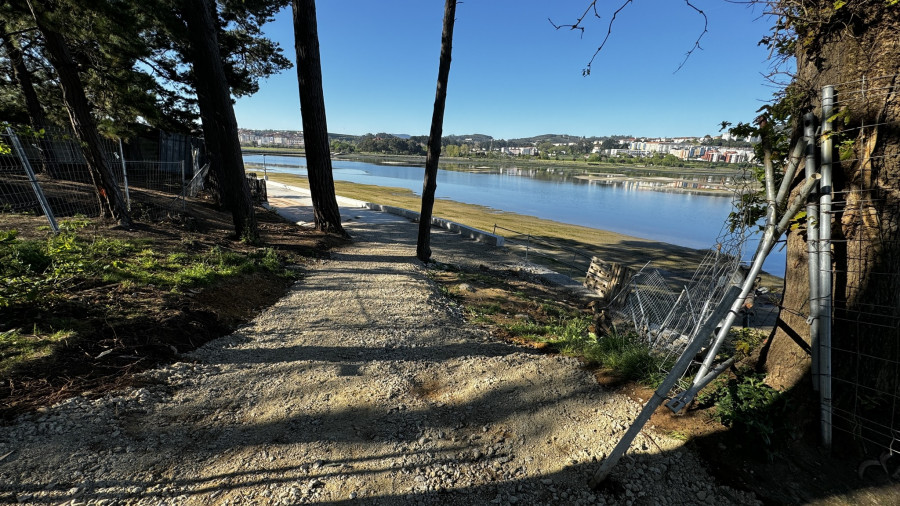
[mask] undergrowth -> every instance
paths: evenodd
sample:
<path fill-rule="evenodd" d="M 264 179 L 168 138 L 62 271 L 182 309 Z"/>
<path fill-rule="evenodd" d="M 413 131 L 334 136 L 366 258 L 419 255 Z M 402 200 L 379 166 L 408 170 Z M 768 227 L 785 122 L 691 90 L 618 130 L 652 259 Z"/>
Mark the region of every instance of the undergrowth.
<path fill-rule="evenodd" d="M 780 437 L 790 431 L 786 421 L 790 406 L 785 395 L 764 383 L 765 375 L 748 370 L 741 370 L 732 378 L 720 378 L 708 389 L 699 396 L 698 401 L 703 404 L 715 404 L 714 417 L 727 427 L 731 427 L 744 433 L 748 440 L 765 448 L 771 447 Z"/>
<path fill-rule="evenodd" d="M 179 292 L 209 285 L 233 276 L 265 271 L 289 278 L 293 276 L 273 249 L 260 249 L 245 253 L 215 246 L 204 249 L 195 244 L 182 243 L 178 251 L 162 252 L 153 249 L 151 240 L 135 238 L 121 239 L 107 237 L 87 231 L 90 221 L 78 218 L 60 222 L 60 233 L 41 239 L 20 239 L 16 230 L 0 230 L 0 376 L 21 364 L 51 354 L 54 348 L 78 337 L 82 330 L 78 321 L 53 316 L 55 304 L 80 297 L 79 293 L 85 289 L 104 287 L 112 293 L 119 287 L 133 289 L 151 286 L 158 290 Z M 23 324 L 21 316 L 40 313 L 44 315 L 37 324 Z"/>
<path fill-rule="evenodd" d="M 290 275 L 273 249 L 262 249 L 247 253 L 232 251 L 215 246 L 200 252 L 181 251 L 169 253 L 155 251 L 147 241 L 138 239 L 126 240 L 86 234 L 81 231 L 90 224 L 87 220 L 75 219 L 61 222 L 59 233 L 42 240 L 20 240 L 16 230 L 0 231 L 0 279 L 4 280 L 0 288 L 0 308 L 49 300 L 55 297 L 62 297 L 76 285 L 89 282 L 95 285 L 125 283 L 137 286 L 152 285 L 169 290 L 178 291 L 208 285 L 225 277 L 261 271 L 268 271 L 286 276 Z"/>
<path fill-rule="evenodd" d="M 559 317 L 554 323 L 545 324 L 533 323 L 514 323 L 501 326 L 513 336 L 537 342 L 547 343 L 555 350 L 566 355 L 582 357 L 590 364 L 597 365 L 611 370 L 622 379 L 636 381 L 652 386 L 658 385 L 664 377 L 664 373 L 672 364 L 665 358 L 656 353 L 635 334 L 628 333 L 597 336 L 590 331 L 591 319 L 585 316 Z"/>

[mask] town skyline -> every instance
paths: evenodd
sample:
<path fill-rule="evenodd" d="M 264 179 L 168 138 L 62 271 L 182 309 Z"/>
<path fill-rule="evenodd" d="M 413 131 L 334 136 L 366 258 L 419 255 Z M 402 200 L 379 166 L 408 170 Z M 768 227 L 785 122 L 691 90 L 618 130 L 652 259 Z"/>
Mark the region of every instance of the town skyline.
<path fill-rule="evenodd" d="M 618 157 L 645 158 L 656 156 L 671 156 L 683 161 L 689 160 L 735 164 L 755 161 L 755 153 L 752 144 L 753 139 L 736 139 L 727 131 L 716 137 L 708 135 L 701 137 L 690 136 L 669 138 L 621 136 L 571 136 L 564 134 L 545 134 L 532 137 L 509 139 L 498 139 L 485 134 L 451 135 L 442 137 L 444 155 L 452 157 L 495 153 L 509 156 L 544 157 L 548 156 L 581 157 L 586 160 L 593 155 L 600 155 L 614 159 Z M 271 147 L 300 148 L 304 147 L 302 131 L 269 129 L 261 130 L 239 128 L 240 144 L 245 147 Z M 419 140 L 423 144 L 427 136 L 399 135 L 380 132 L 376 134 L 370 133 L 359 136 L 350 134 L 328 133 L 334 150 L 335 141 L 348 148 L 363 139 L 372 138 L 379 139 L 381 135 L 402 139 Z M 717 142 L 729 142 L 729 146 L 710 144 Z M 421 150 L 420 154 L 424 154 L 424 145 Z"/>

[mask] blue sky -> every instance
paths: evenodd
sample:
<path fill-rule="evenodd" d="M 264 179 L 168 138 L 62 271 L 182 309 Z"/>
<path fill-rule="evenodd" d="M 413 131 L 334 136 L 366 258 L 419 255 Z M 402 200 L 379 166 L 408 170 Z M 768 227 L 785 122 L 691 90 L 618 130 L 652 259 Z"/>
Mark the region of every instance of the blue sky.
<path fill-rule="evenodd" d="M 466 0 L 458 4 L 443 134 L 483 133 L 501 139 L 552 133 L 578 135 L 692 136 L 717 135 L 720 121 L 752 121 L 756 110 L 771 98 L 774 89 L 764 75 L 771 72 L 768 49 L 756 45 L 772 26 L 759 9 L 720 0 L 693 0 L 709 16 L 709 31 L 700 42 L 703 49 L 694 53 L 679 72 L 674 72 L 703 29 L 703 19 L 680 0 L 636 0 L 619 14 L 607 45 L 594 62 L 591 77 L 580 73 L 607 32 L 608 19 L 620 2 L 600 0 L 602 20 L 589 19 L 583 36 L 569 30 L 554 30 L 547 18 L 557 23 L 573 23 L 589 3 L 585 0 Z M 444 1 L 438 0 L 318 0 L 317 10 L 328 132 L 358 134 L 382 132 L 427 136 L 434 102 Z M 295 68 L 263 81 L 257 95 L 239 99 L 234 107 L 240 128 L 302 129 Z M 295 61 L 290 9 L 264 28 L 268 36 L 281 44 L 287 57 Z"/>

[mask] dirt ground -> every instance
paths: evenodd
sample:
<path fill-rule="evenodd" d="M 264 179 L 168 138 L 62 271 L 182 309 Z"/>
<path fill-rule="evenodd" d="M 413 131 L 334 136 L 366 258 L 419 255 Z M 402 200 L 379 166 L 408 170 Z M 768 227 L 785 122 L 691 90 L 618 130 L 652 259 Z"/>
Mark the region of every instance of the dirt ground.
<path fill-rule="evenodd" d="M 40 318 L 77 317 L 82 323 L 81 338 L 57 350 L 52 356 L 5 378 L 0 387 L 0 416 L 8 420 L 72 397 L 95 399 L 118 388 L 142 386 L 148 380 L 141 372 L 181 359 L 182 355 L 216 338 L 226 336 L 287 294 L 292 282 L 255 273 L 251 278 L 229 280 L 193 293 L 175 294 L 149 286 L 130 291 L 111 290 L 104 286 L 84 286 L 67 301 L 45 309 Z M 893 482 L 871 469 L 861 480 L 856 475 L 857 463 L 830 457 L 818 449 L 815 441 L 800 437 L 771 453 L 746 445 L 741 435 L 722 426 L 710 416 L 709 406 L 696 406 L 683 415 L 674 415 L 661 407 L 649 424 L 654 431 L 687 441 L 719 483 L 753 494 L 765 504 L 894 504 L 899 491 Z M 236 250 L 255 248 L 230 239 L 230 216 L 215 209 L 211 204 L 193 201 L 186 215 L 170 212 L 150 201 L 143 207 L 135 230 L 126 231 L 102 224 L 95 225 L 96 232 L 114 236 L 149 237 L 160 251 L 189 241 L 199 247 L 213 245 Z M 479 294 L 490 297 L 512 317 L 523 314 L 536 320 L 547 316 L 539 305 L 526 303 L 522 295 L 551 299 L 586 311 L 585 301 L 533 279 L 483 268 L 479 273 L 487 284 Z M 331 257 L 329 251 L 344 244 L 342 239 L 301 229 L 260 208 L 258 214 L 264 245 L 276 248 L 303 270 L 304 266 Z M 412 396 L 429 405 L 441 404 L 453 394 L 446 381 L 430 377 L 431 372 L 423 368 L 405 387 Z M 588 371 L 604 386 L 642 403 L 652 394 L 646 387 L 621 381 L 607 371 L 592 368 Z M 17 228 L 22 238 L 46 235 L 43 218 L 0 215 L 0 229 Z M 513 340 L 497 328 L 486 328 L 492 338 L 520 346 L 525 353 L 543 353 L 541 347 Z M 499 424 L 483 431 L 503 444 L 509 439 Z M 3 314 L 5 326 L 32 319 L 34 315 Z M 416 441 L 423 447 L 442 432 L 426 433 Z M 114 359 L 97 356 L 107 349 L 115 349 Z M 450 276 L 435 281 L 450 285 L 459 281 Z M 814 415 L 797 417 L 804 423 L 814 423 Z M 398 426 L 398 431 L 416 432 L 414 427 Z M 326 487 L 320 481 L 309 489 Z M 322 460 L 313 458 L 313 469 Z M 797 411 L 806 413 L 806 406 L 799 406 Z"/>
<path fill-rule="evenodd" d="M 226 335 L 283 296 L 293 281 L 264 271 L 221 281 L 204 288 L 178 293 L 152 286 L 125 288 L 120 285 L 79 285 L 64 297 L 45 304 L 37 304 L 28 310 L 0 311 L 2 329 L 29 328 L 36 323 L 52 327 L 58 322 L 76 322 L 77 338 L 68 340 L 43 359 L 29 361 L 26 367 L 12 371 L 0 384 L 0 418 L 5 419 L 77 395 L 101 395 L 109 390 L 130 385 L 133 374 L 172 360 L 180 353 L 192 350 L 212 339 Z M 156 252 L 165 253 L 188 246 L 190 250 L 204 251 L 213 246 L 236 251 L 249 251 L 262 246 L 274 248 L 289 262 L 300 268 L 307 262 L 327 256 L 330 247 L 345 242 L 341 238 L 303 229 L 285 221 L 272 211 L 256 208 L 263 243 L 255 247 L 234 240 L 230 214 L 223 212 L 204 200 L 193 200 L 183 209 L 171 210 L 171 198 L 145 193 L 137 196 L 132 212 L 137 224 L 130 230 L 123 230 L 110 223 L 94 220 L 82 233 L 113 238 L 140 239 Z M 21 239 L 46 238 L 48 226 L 45 217 L 16 214 L 0 214 L 0 230 L 17 230 Z"/>
<path fill-rule="evenodd" d="M 696 402 L 677 415 L 663 405 L 656 410 L 647 427 L 686 441 L 709 465 L 708 469 L 718 479 L 736 489 L 749 491 L 766 504 L 810 504 L 833 505 L 864 504 L 896 504 L 900 495 L 900 485 L 890 479 L 880 466 L 869 466 L 861 478 L 858 472 L 861 456 L 831 455 L 820 446 L 815 436 L 818 432 L 818 404 L 801 400 L 814 397 L 811 391 L 790 392 L 792 434 L 778 434 L 771 445 L 764 445 L 737 430 L 726 427 L 714 417 L 715 405 Z M 545 323 L 552 319 L 541 300 L 590 315 L 587 300 L 553 286 L 509 272 L 491 272 L 485 268 L 476 272 L 460 273 L 440 271 L 433 277 L 465 307 L 494 306 L 499 317 L 491 316 L 496 321 L 509 322 L 517 319 Z M 654 394 L 647 386 L 624 380 L 612 371 L 593 365 L 585 364 L 600 384 L 626 395 L 642 405 Z M 491 334 L 517 345 L 546 350 L 548 346 L 512 336 L 502 328 L 489 325 Z M 746 359 L 742 365 L 753 365 L 758 356 L 754 355 Z M 465 290 L 454 289 L 462 282 L 473 286 Z M 734 377 L 731 372 L 723 377 Z"/>

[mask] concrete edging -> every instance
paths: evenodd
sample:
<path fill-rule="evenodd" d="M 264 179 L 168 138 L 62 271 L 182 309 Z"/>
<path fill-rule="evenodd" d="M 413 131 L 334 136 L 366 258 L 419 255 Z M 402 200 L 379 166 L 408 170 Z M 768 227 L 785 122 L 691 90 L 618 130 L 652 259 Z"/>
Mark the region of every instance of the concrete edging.
<path fill-rule="evenodd" d="M 497 247 L 502 247 L 506 244 L 504 237 L 447 220 L 440 218 L 432 217 L 431 224 L 450 231 L 455 232 L 478 242 L 492 243 Z M 420 217 L 420 213 L 407 209 L 366 202 L 362 206 L 372 210 L 383 212 L 400 216 L 414 221 L 418 221 Z"/>
<path fill-rule="evenodd" d="M 432 217 L 432 225 L 454 232 L 471 239 L 500 247 L 505 246 L 505 237 L 436 217 Z M 414 221 L 419 221 L 420 213 L 410 210 L 393 206 L 372 203 L 345 197 L 337 196 L 338 204 L 347 207 L 359 207 L 395 215 Z M 276 183 L 285 188 L 308 196 L 310 193 L 308 189 L 293 186 L 282 183 Z"/>

